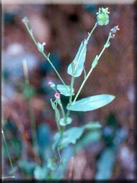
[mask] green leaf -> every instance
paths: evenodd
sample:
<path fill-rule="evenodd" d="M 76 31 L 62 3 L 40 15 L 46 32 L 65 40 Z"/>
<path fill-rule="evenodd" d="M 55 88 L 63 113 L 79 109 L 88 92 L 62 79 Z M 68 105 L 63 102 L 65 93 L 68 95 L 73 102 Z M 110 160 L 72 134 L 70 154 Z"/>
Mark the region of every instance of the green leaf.
<path fill-rule="evenodd" d="M 96 56 L 92 63 L 92 68 L 95 68 L 98 63 L 98 59 L 99 61 L 98 56 L 97 54 Z"/>
<path fill-rule="evenodd" d="M 70 129 L 66 131 L 65 130 L 64 136 L 62 142 L 63 145 L 66 146 L 71 143 L 73 144 L 77 143 L 76 142 L 81 136 L 83 134 L 84 128 L 80 127 L 81 128 L 75 127 L 74 127 Z"/>
<path fill-rule="evenodd" d="M 67 106 L 67 109 L 73 111 L 81 111 L 83 112 L 95 110 L 104 106 L 112 102 L 115 98 L 115 96 L 104 94 L 100 94 L 102 95 L 98 95 L 85 98 L 77 101 Z"/>
<path fill-rule="evenodd" d="M 72 118 L 68 117 L 65 119 L 66 118 L 61 118 L 59 122 L 61 126 L 65 126 L 71 124 L 72 122 Z"/>
<path fill-rule="evenodd" d="M 61 138 L 61 136 L 59 132 L 56 133 L 54 137 L 54 141 L 53 146 L 54 151 L 57 146 L 61 149 L 66 147 L 70 144 L 75 144 L 76 142 L 81 136 L 83 134 L 84 128 L 80 127 L 79 128 L 77 127 L 72 127 L 74 128 L 70 128 L 70 129 L 65 131 L 63 135 L 63 138 Z"/>
<path fill-rule="evenodd" d="M 71 87 L 68 85 L 66 85 L 66 88 L 64 85 L 60 84 L 57 85 L 57 91 L 58 89 L 60 93 L 65 96 L 69 96 L 74 95 L 74 90 L 73 88 L 71 93 Z"/>
<path fill-rule="evenodd" d="M 93 130 L 97 130 L 102 126 L 98 123 L 100 122 L 91 122 L 81 127 L 74 127 L 69 129 L 64 132 L 62 141 L 60 141 L 60 137 L 61 137 L 59 133 L 56 133 L 54 137 L 55 141 L 53 145 L 54 150 L 55 148 L 55 147 L 58 141 L 58 145 L 60 146 L 60 149 L 65 147 L 69 145 L 70 144 L 75 144 L 84 133 L 85 130 L 89 130 L 87 131 Z M 92 132 L 93 134 L 93 131 Z"/>
<path fill-rule="evenodd" d="M 67 69 L 68 74 L 74 77 L 79 77 L 83 71 L 84 69 L 84 65 L 86 58 L 87 46 L 88 42 L 85 38 L 85 40 L 81 42 L 80 46 L 76 55 L 74 59 L 70 65 L 68 67 L 68 71 Z"/>

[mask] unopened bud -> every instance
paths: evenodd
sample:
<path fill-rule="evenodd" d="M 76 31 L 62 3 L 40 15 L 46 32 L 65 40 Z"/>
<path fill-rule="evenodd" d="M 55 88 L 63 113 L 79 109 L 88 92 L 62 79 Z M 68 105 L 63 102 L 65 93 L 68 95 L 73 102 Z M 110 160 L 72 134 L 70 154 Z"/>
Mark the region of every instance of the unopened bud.
<path fill-rule="evenodd" d="M 60 93 L 56 92 L 54 96 L 55 96 L 56 99 L 60 99 Z"/>

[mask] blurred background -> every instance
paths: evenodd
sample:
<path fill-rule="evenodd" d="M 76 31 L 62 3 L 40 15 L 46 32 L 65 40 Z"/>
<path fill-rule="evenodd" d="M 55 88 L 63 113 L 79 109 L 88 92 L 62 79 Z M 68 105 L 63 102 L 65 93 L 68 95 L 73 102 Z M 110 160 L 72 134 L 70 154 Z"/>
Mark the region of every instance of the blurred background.
<path fill-rule="evenodd" d="M 90 4 L 76 5 L 58 5 L 31 5 L 5 4 L 3 7 L 3 35 L 2 58 L 2 106 L 3 118 L 2 122 L 3 136 L 2 161 L 3 177 L 15 177 L 20 179 L 36 177 L 34 178 L 41 178 L 40 172 L 47 170 L 38 168 L 38 164 L 43 166 L 50 155 L 50 149 L 54 134 L 57 130 L 53 111 L 50 105 L 50 98 L 54 98 L 54 93 L 48 85 L 49 80 L 56 83 L 60 83 L 48 62 L 41 56 L 25 29 L 22 19 L 25 15 L 28 17 L 36 39 L 40 42 L 46 42 L 45 51 L 51 53 L 50 59 L 68 85 L 71 79 L 67 72 L 67 66 L 73 59 L 81 42 L 86 36 L 93 26 L 96 20 L 96 13 L 101 5 Z M 84 113 L 72 113 L 73 121 L 73 126 L 79 126 L 85 124 L 89 121 L 99 121 L 102 125 L 102 129 L 97 131 L 91 135 L 91 133 L 87 134 L 84 138 L 79 141 L 77 151 L 73 156 L 70 146 L 63 155 L 68 160 L 65 168 L 58 173 L 54 178 L 75 179 L 124 179 L 134 179 L 135 162 L 134 155 L 134 103 L 135 99 L 134 72 L 134 9 L 133 5 L 108 5 L 110 13 L 110 21 L 109 25 L 97 28 L 89 42 L 88 49 L 87 59 L 85 68 L 88 69 L 95 55 L 99 53 L 108 35 L 110 29 L 115 25 L 119 25 L 120 30 L 112 41 L 111 45 L 104 53 L 99 64 L 88 80 L 79 98 L 105 93 L 115 95 L 116 99 L 109 105 L 98 110 Z M 29 77 L 30 87 L 25 87 L 25 80 L 22 62 L 25 57 L 27 61 L 29 72 Z M 83 75 L 77 79 L 75 86 L 77 91 L 80 86 L 82 81 Z M 35 128 L 37 140 L 37 145 L 32 140 L 32 128 Z M 68 103 L 68 98 L 61 96 L 64 105 Z M 35 145 L 38 147 L 39 156 L 35 152 Z M 42 178 L 47 179 L 46 172 L 44 172 L 45 177 Z"/>

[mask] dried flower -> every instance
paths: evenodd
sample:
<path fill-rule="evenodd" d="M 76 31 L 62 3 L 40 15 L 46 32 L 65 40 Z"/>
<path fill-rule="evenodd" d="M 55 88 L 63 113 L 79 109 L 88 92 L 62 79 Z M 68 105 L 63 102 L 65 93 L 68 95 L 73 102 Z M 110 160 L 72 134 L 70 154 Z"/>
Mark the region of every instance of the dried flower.
<path fill-rule="evenodd" d="M 114 27 L 113 27 L 110 32 L 111 36 L 111 38 L 114 38 L 116 33 L 116 32 L 120 30 L 118 26 L 118 25 Z"/>
<path fill-rule="evenodd" d="M 103 26 L 103 25 L 107 25 L 109 22 L 109 15 L 110 11 L 109 13 L 108 8 L 99 8 L 99 11 L 95 14 L 97 14 L 97 21 L 98 25 Z"/>

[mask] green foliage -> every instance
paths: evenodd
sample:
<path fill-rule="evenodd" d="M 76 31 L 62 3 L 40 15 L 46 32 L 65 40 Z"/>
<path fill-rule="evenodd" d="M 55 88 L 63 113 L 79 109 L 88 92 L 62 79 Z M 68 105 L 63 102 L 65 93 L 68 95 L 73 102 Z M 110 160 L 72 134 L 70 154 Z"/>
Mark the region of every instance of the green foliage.
<path fill-rule="evenodd" d="M 52 177 L 55 177 L 53 178 L 57 180 L 64 179 L 67 172 L 66 173 L 67 169 L 67 166 L 65 165 L 68 165 L 72 156 L 74 155 L 74 148 L 69 146 L 65 148 L 62 153 L 62 158 L 61 156 L 62 160 L 61 163 L 58 164 L 56 170 L 57 171 L 52 171 Z"/>
<path fill-rule="evenodd" d="M 108 37 L 100 53 L 96 55 L 96 56 L 91 65 L 88 72 L 86 70 L 84 65 L 86 61 L 87 49 L 88 43 L 91 36 L 96 27 L 106 25 L 109 23 L 109 13 L 108 8 L 99 8 L 99 10 L 96 14 L 96 18 L 97 20 L 91 31 L 88 34 L 87 38 L 82 41 L 75 56 L 73 60 L 69 65 L 67 69 L 67 73 L 71 76 L 71 80 L 70 84 L 66 85 L 66 84 L 55 67 L 48 54 L 45 53 L 45 43 L 41 43 L 35 39 L 35 38 L 29 24 L 29 21 L 26 17 L 22 20 L 26 28 L 38 50 L 46 60 L 51 66 L 60 80 L 62 84 L 55 85 L 51 80 L 49 83 L 50 87 L 55 91 L 54 99 L 50 99 L 51 105 L 55 113 L 55 118 L 58 129 L 58 132 L 54 136 L 52 148 L 49 147 L 43 139 L 49 138 L 43 134 L 48 132 L 48 130 L 45 126 L 41 126 L 38 130 L 37 141 L 38 139 L 38 146 L 43 150 L 39 151 L 44 157 L 44 149 L 48 146 L 48 150 L 45 150 L 52 156 L 47 156 L 47 159 L 45 158 L 46 165 L 35 165 L 35 169 L 32 165 L 28 171 L 34 169 L 34 177 L 40 180 L 44 179 L 51 178 L 59 179 L 64 178 L 66 167 L 66 165 L 73 153 L 72 147 L 77 151 L 84 147 L 91 142 L 96 142 L 100 140 L 101 136 L 101 124 L 98 122 L 89 122 L 84 125 L 80 127 L 69 127 L 70 124 L 72 124 L 71 111 L 78 111 L 83 112 L 92 111 L 100 108 L 112 102 L 115 98 L 115 96 L 106 94 L 91 96 L 76 101 L 85 83 L 97 65 L 100 59 L 106 48 L 110 47 L 110 39 L 114 38 L 116 33 L 119 28 L 116 26 L 110 30 Z M 111 169 L 111 166 L 113 162 L 113 154 L 112 150 L 108 150 L 110 151 L 104 152 L 103 156 L 99 163 L 101 164 L 101 172 L 103 168 L 104 173 L 106 169 L 105 163 L 107 162 L 107 156 L 110 161 L 107 166 Z M 84 79 L 80 87 L 75 95 L 74 88 L 75 80 L 84 72 Z M 28 98 L 33 97 L 34 93 L 28 85 L 24 90 L 24 95 Z M 69 97 L 69 101 L 66 107 L 62 104 L 62 100 L 59 94 Z M 96 178 L 100 178 L 102 175 L 98 174 Z M 74 94 L 75 96 L 74 101 L 72 101 Z M 27 166 L 24 162 L 23 167 Z M 104 174 L 106 178 L 110 172 L 106 176 L 105 172 Z M 66 157 L 65 152 L 68 152 Z"/>
<path fill-rule="evenodd" d="M 102 137 L 102 130 L 101 130 L 97 128 L 97 129 L 87 131 L 87 133 L 85 133 L 76 145 L 75 147 L 75 151 L 78 152 L 82 149 L 88 146 L 90 142 L 91 143 L 96 143 L 100 141 Z"/>
<path fill-rule="evenodd" d="M 65 126 L 71 124 L 72 122 L 72 118 L 68 117 L 66 118 L 61 118 L 59 122 L 61 126 Z"/>
<path fill-rule="evenodd" d="M 104 106 L 110 103 L 114 100 L 115 97 L 111 95 L 103 94 L 99 95 L 98 95 L 85 98 L 77 101 L 73 103 L 68 105 L 67 108 L 68 110 L 75 111 L 79 111 L 83 112 L 95 110 Z"/>
<path fill-rule="evenodd" d="M 67 147 L 69 144 L 75 144 L 78 139 L 79 139 L 82 134 L 84 130 L 85 129 L 78 127 L 72 127 L 74 128 L 70 128 L 70 129 L 65 131 L 63 137 L 62 141 L 60 143 L 60 149 Z M 55 142 L 60 138 L 60 134 L 58 133 L 56 134 L 54 140 L 55 138 Z"/>
<path fill-rule="evenodd" d="M 74 144 L 78 141 L 76 140 L 79 140 L 82 135 L 84 134 L 85 130 L 94 130 L 102 127 L 101 126 L 98 122 L 91 122 L 81 127 L 74 127 L 69 129 L 64 132 L 63 136 L 62 141 L 58 140 L 60 139 L 60 133 L 56 133 L 54 139 L 55 139 L 55 143 L 54 142 L 53 146 L 55 149 L 55 144 L 58 142 L 61 144 L 59 145 L 61 149 L 66 147 L 70 144 Z"/>
<path fill-rule="evenodd" d="M 80 46 L 76 55 L 74 59 L 70 65 L 68 67 L 68 71 L 67 69 L 68 74 L 74 77 L 79 77 L 83 71 L 84 69 L 84 64 L 86 60 L 86 58 L 87 46 L 88 42 L 85 38 L 85 40 L 81 42 Z"/>
<path fill-rule="evenodd" d="M 98 54 L 93 61 L 92 64 L 92 68 L 94 69 L 98 63 L 99 57 L 98 59 Z"/>
<path fill-rule="evenodd" d="M 65 86 L 61 84 L 58 84 L 57 87 L 57 89 L 62 95 L 66 96 L 70 96 L 74 95 L 74 89 L 72 88 L 71 90 L 71 87 L 67 85 Z"/>

